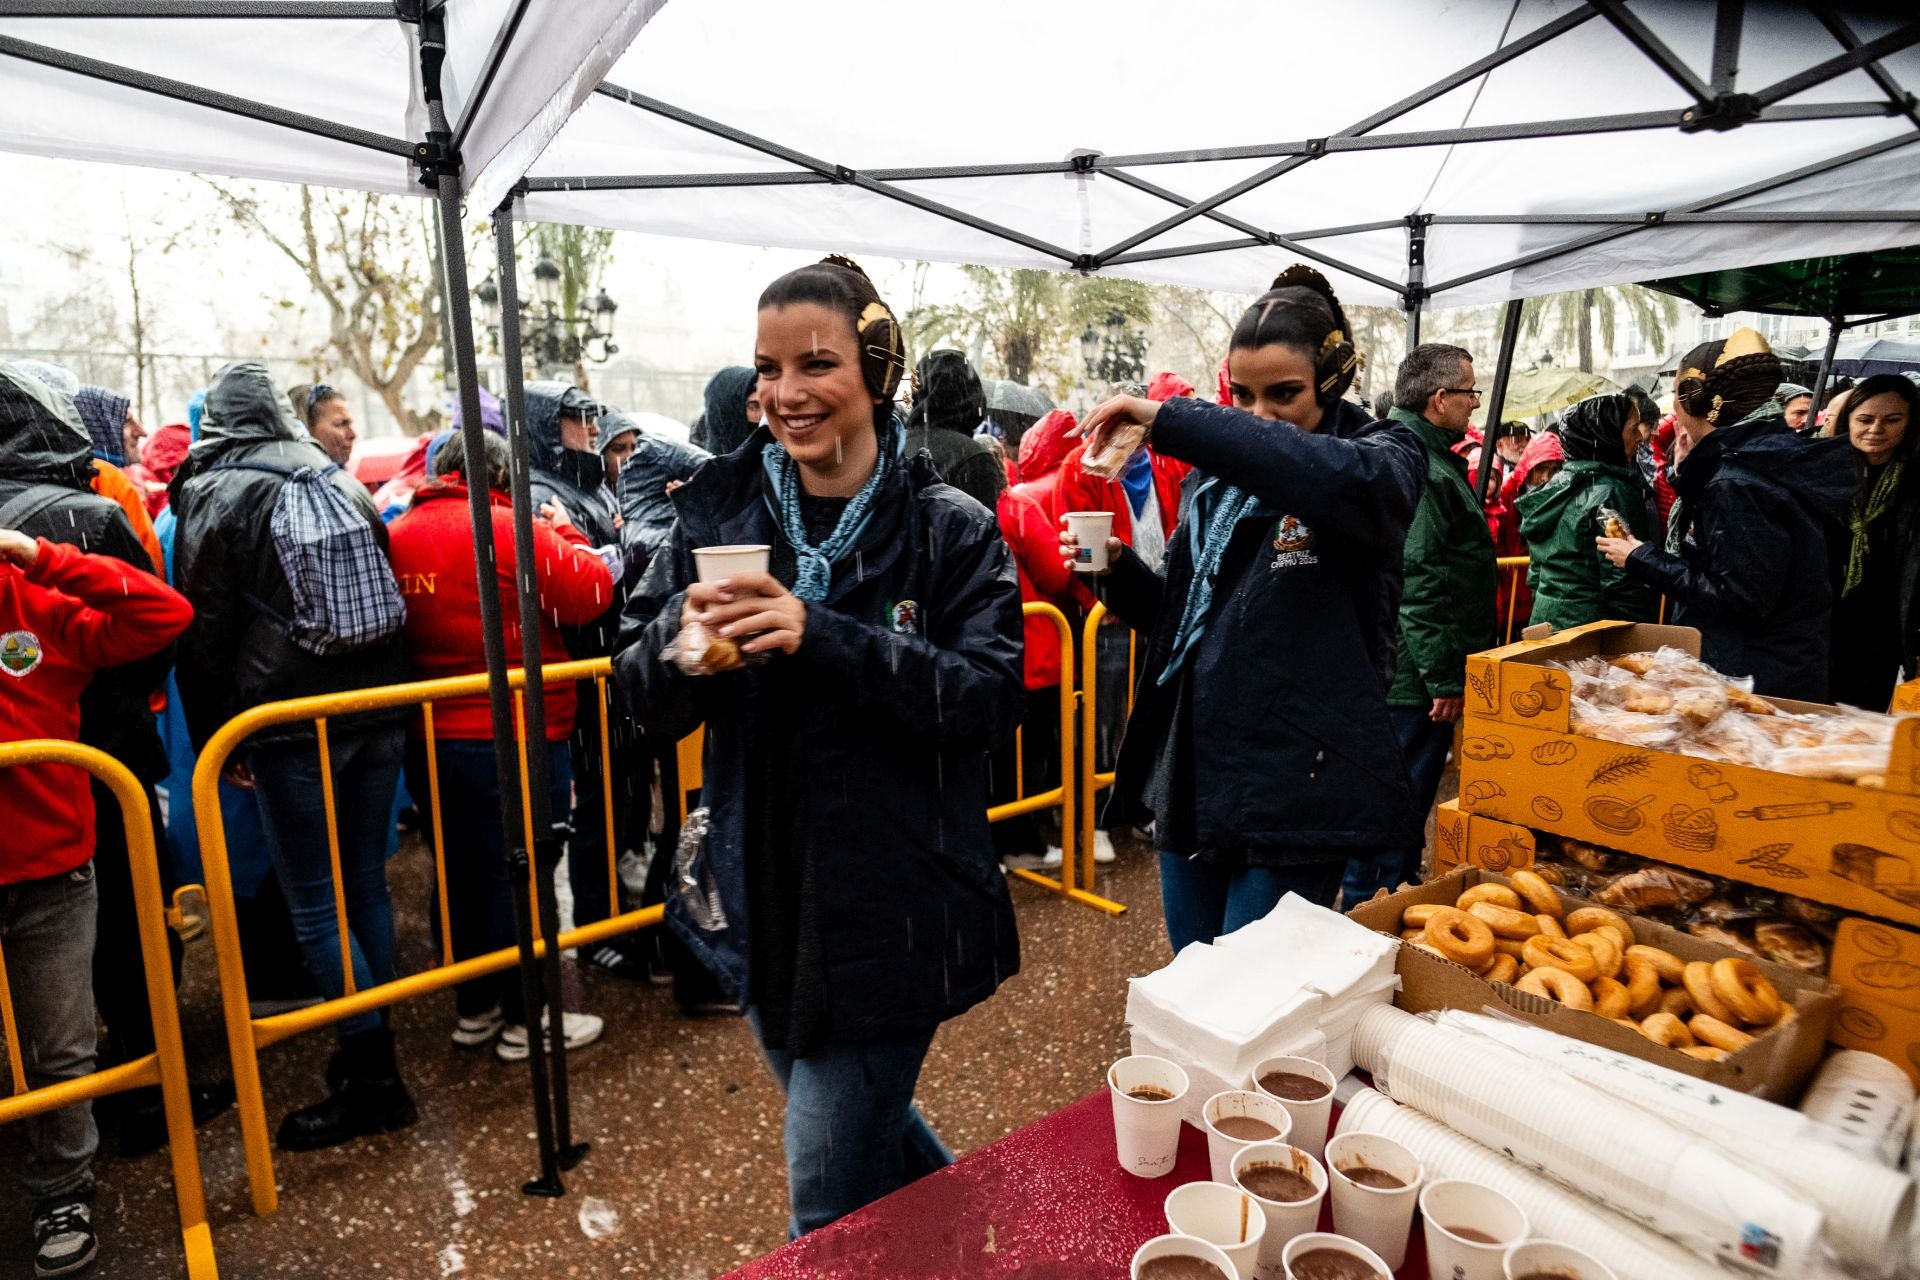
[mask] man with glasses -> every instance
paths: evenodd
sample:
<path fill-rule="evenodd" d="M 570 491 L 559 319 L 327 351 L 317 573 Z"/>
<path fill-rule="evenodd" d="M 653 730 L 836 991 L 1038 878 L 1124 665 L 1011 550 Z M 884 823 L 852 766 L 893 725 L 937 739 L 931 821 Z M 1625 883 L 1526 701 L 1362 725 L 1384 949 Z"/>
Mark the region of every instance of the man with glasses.
<path fill-rule="evenodd" d="M 1465 460 L 1454 452 L 1480 399 L 1470 352 L 1454 345 L 1424 344 L 1413 348 L 1399 369 L 1391 418 L 1406 424 L 1421 441 L 1426 453 L 1426 481 L 1405 545 L 1395 681 L 1388 696 L 1389 715 L 1404 754 L 1417 807 L 1421 812 L 1433 805 L 1457 721 L 1462 715 L 1467 656 L 1493 643 L 1497 570 L 1489 528 L 1469 479 Z M 1342 888 L 1346 903 L 1363 901 L 1380 888 L 1418 880 L 1421 849 L 1413 847 L 1350 860 Z"/>

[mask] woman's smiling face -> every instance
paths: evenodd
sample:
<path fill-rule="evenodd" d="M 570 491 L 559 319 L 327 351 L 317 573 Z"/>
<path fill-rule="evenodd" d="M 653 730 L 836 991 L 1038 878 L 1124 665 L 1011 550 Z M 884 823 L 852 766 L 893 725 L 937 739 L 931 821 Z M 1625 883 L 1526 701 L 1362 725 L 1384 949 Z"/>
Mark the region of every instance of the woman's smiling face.
<path fill-rule="evenodd" d="M 880 401 L 868 391 L 860 363 L 858 340 L 847 317 L 815 303 L 796 303 L 782 307 L 770 307 L 759 311 L 756 345 L 757 399 L 773 435 L 803 469 L 830 475 L 862 454 L 871 459 L 876 448 L 873 409 Z"/>

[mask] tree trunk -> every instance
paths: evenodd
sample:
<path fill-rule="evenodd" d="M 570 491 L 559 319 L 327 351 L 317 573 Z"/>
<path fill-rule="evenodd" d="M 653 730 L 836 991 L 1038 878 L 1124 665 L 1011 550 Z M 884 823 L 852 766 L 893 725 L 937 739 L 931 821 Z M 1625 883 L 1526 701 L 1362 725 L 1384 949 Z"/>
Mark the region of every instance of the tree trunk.
<path fill-rule="evenodd" d="M 144 421 L 147 416 L 147 362 L 143 308 L 137 268 L 138 246 L 129 227 L 126 237 L 128 258 L 127 263 L 131 300 L 131 343 L 135 366 L 134 404 L 137 419 Z M 138 458 L 128 458 L 127 463 L 138 462 Z"/>
<path fill-rule="evenodd" d="M 1002 346 L 1001 355 L 1007 377 L 1011 381 L 1024 385 L 1028 384 L 1032 366 L 1034 343 L 1027 335 L 1014 335 Z"/>
<path fill-rule="evenodd" d="M 1582 292 L 1576 328 L 1579 370 L 1583 373 L 1593 373 L 1594 365 L 1592 312 L 1595 305 L 1595 290 L 1588 289 Z"/>

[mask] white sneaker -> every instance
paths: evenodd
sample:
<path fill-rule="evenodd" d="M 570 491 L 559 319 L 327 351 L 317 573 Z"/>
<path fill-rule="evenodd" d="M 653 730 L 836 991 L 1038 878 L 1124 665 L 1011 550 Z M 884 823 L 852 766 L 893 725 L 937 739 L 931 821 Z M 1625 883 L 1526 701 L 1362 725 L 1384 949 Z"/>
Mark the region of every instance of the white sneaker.
<path fill-rule="evenodd" d="M 617 873 L 623 889 L 637 897 L 645 891 L 650 859 L 631 849 L 621 853 L 617 863 Z"/>
<path fill-rule="evenodd" d="M 1103 830 L 1096 830 L 1094 834 L 1094 863 L 1103 865 L 1114 863 L 1117 857 L 1109 834 Z"/>
<path fill-rule="evenodd" d="M 451 1037 L 456 1046 L 470 1048 L 483 1046 L 499 1034 L 505 1024 L 501 1009 L 497 1005 L 481 1014 L 471 1017 L 461 1016 L 458 1020 Z"/>
<path fill-rule="evenodd" d="M 599 1039 L 604 1029 L 604 1020 L 597 1015 L 569 1012 L 564 1015 L 565 1048 L 569 1051 L 579 1049 Z M 495 1047 L 496 1056 L 502 1061 L 513 1062 L 526 1060 L 529 1052 L 526 1026 L 522 1024 L 508 1024 L 501 1032 Z M 543 1048 L 546 1023 L 543 1018 Z"/>

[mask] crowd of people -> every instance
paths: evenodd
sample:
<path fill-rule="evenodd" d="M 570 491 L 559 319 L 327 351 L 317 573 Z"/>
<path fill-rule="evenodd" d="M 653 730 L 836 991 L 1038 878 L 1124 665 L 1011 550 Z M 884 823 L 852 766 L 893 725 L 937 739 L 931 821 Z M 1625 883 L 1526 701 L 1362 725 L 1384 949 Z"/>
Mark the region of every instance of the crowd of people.
<path fill-rule="evenodd" d="M 690 445 L 561 381 L 524 388 L 542 659 L 612 658 L 609 702 L 591 681 L 549 690 L 544 750 L 576 924 L 664 900 L 669 928 L 585 948 L 580 960 L 616 977 L 671 982 L 686 1012 L 743 1012 L 788 1098 L 785 1133 L 795 1234 L 822 1226 L 951 1159 L 912 1101 L 935 1030 L 1018 972 L 1019 940 L 1003 871 L 1059 859 L 1048 817 L 987 823 L 986 805 L 1048 787 L 1076 748 L 1059 737 L 1060 687 L 1075 669 L 1050 618 L 1022 618 L 1022 602 L 1050 603 L 1076 625 L 1104 605 L 1091 684 L 1107 714 L 1093 748 L 1117 773 L 1102 825 L 1151 833 L 1174 948 L 1260 919 L 1290 890 L 1327 906 L 1419 877 L 1423 832 L 1462 712 L 1467 660 L 1517 618 L 1564 628 L 1614 618 L 1698 626 L 1706 661 L 1768 694 L 1881 708 L 1920 647 L 1920 468 L 1908 471 L 1920 391 L 1905 377 L 1868 377 L 1819 417 L 1751 330 L 1695 348 L 1681 364 L 1670 415 L 1636 392 L 1583 400 L 1546 432 L 1496 431 L 1486 493 L 1478 492 L 1475 355 L 1443 343 L 1411 349 L 1375 413 L 1350 394 L 1362 360 L 1340 300 L 1318 271 L 1292 267 L 1239 318 L 1208 401 L 1174 372 L 1117 388 L 1085 418 L 996 416 L 966 356 L 942 349 L 911 363 L 896 317 L 857 264 L 833 257 L 780 277 L 761 295 L 753 362 L 713 376 Z M 480 593 L 498 596 L 509 654 L 523 642 L 501 404 L 484 394 L 479 457 L 454 429 L 421 439 L 393 479 L 372 494 L 347 470 L 357 434 L 347 399 L 324 382 L 279 389 L 258 362 L 223 367 L 178 424 L 146 432 L 123 397 L 52 366 L 0 363 L 0 642 L 5 738 L 74 738 L 123 760 L 148 789 L 172 884 L 201 878 L 189 783 L 194 758 L 223 723 L 259 703 L 483 670 Z M 386 868 L 402 826 L 441 840 L 452 957 L 502 949 L 515 938 L 514 834 L 503 830 L 489 705 L 480 695 L 437 704 L 431 740 L 416 709 L 333 716 L 327 778 L 310 722 L 258 732 L 226 762 L 220 796 L 250 997 L 257 1016 L 392 980 L 397 946 Z M 38 835 L 0 860 L 0 928 L 36 1087 L 152 1051 L 122 819 L 110 794 L 69 766 L 31 765 L 0 796 L 0 817 Z M 281 1120 L 279 1146 L 306 1151 L 412 1123 L 415 1111 L 384 1010 L 343 1020 L 320 1099 Z M 92 1259 L 93 1109 L 78 1106 L 29 1123 L 26 1175 L 43 1275 L 72 1274 Z M 458 987 L 449 1038 L 513 1062 L 530 1052 L 519 983 L 493 976 Z M 700 836 L 678 841 L 674 744 L 706 726 Z M 112 1109 L 127 1152 L 165 1141 L 157 1096 L 141 1092 Z M 721 544 L 769 546 L 767 571 L 703 581 L 694 552 Z M 1065 516 L 1110 514 L 1108 569 L 1086 573 Z M 495 582 L 475 577 L 474 487 L 490 502 Z M 600 1016 L 566 1010 L 570 1047 L 601 1036 Z M 196 1087 L 199 1119 L 231 1103 L 230 1085 Z M 1524 585 L 1496 571 L 1499 554 L 1530 554 Z M 328 796 L 348 938 L 338 936 Z M 718 671 L 694 635 L 738 650 Z"/>

